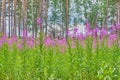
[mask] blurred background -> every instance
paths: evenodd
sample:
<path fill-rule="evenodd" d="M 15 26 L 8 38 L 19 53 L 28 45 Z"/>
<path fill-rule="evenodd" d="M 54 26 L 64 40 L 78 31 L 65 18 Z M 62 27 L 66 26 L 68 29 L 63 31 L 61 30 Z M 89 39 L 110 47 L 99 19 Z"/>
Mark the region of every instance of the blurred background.
<path fill-rule="evenodd" d="M 98 27 L 102 27 L 109 28 L 110 25 L 115 25 L 115 24 L 120 22 L 120 1 L 118 0 L 0 0 L 0 32 L 1 34 L 5 34 L 10 37 L 14 35 L 19 36 L 19 37 L 22 36 L 22 31 L 25 29 L 27 29 L 29 34 L 27 35 L 30 36 L 37 37 L 39 32 L 42 31 L 43 31 L 46 36 L 50 35 L 54 35 L 54 37 L 57 35 L 65 36 L 65 31 L 68 30 L 72 31 L 75 27 L 79 28 L 79 31 L 84 33 L 84 26 L 86 22 L 89 22 L 91 27 L 91 28 Z M 41 22 L 41 23 L 37 22 L 38 18 Z"/>

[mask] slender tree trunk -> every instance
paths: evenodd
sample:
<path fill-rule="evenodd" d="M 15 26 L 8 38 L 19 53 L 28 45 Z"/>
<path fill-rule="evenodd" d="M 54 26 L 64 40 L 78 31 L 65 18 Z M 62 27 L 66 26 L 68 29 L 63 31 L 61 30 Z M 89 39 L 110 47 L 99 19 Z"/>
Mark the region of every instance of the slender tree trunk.
<path fill-rule="evenodd" d="M 14 22 L 13 35 L 17 36 L 16 35 L 16 0 L 14 0 Z"/>
<path fill-rule="evenodd" d="M 25 0 L 25 12 L 26 10 L 25 15 L 25 28 L 27 31 L 27 16 L 28 4 L 28 0 Z"/>
<path fill-rule="evenodd" d="M 0 34 L 1 32 L 1 6 L 0 8 Z"/>
<path fill-rule="evenodd" d="M 24 14 L 23 15 L 24 27 L 24 28 L 22 29 L 27 30 L 27 12 L 28 4 L 28 0 L 23 0 L 23 9 L 24 7 L 23 12 Z"/>
<path fill-rule="evenodd" d="M 32 34 L 34 38 L 34 12 L 33 14 L 34 10 L 34 5 L 33 7 L 34 1 L 32 0 L 31 10 L 32 12 Z"/>
<path fill-rule="evenodd" d="M 7 35 L 6 32 L 6 12 L 5 12 L 4 23 L 4 34 Z M 6 11 L 6 3 L 5 5 L 5 9 Z"/>
<path fill-rule="evenodd" d="M 24 13 L 25 9 L 25 5 L 24 7 L 25 0 L 23 0 L 22 3 L 22 21 L 23 31 L 25 29 L 24 26 L 24 17 L 25 11 Z"/>
<path fill-rule="evenodd" d="M 3 4 L 0 4 L 0 34 L 1 32 L 1 5 Z"/>
<path fill-rule="evenodd" d="M 38 30 L 36 22 L 36 19 L 35 22 L 35 38 L 37 38 L 37 34 Z M 37 19 L 38 12 L 38 8 L 36 8 L 36 15 L 35 15 Z"/>
<path fill-rule="evenodd" d="M 43 11 L 44 5 L 44 0 L 41 0 L 40 5 L 40 11 L 39 9 L 40 13 L 39 12 L 42 23 L 40 25 L 40 31 L 43 31 L 43 15 L 44 9 Z"/>
<path fill-rule="evenodd" d="M 10 17 L 11 21 L 10 19 L 11 23 L 11 36 L 13 36 L 13 14 L 11 12 L 11 19 Z M 13 11 L 13 1 L 11 1 L 12 5 L 11 3 L 11 11 Z"/>
<path fill-rule="evenodd" d="M 118 11 L 119 16 L 118 14 L 119 19 L 118 22 L 119 20 L 118 24 L 120 24 L 120 4 L 120 0 L 119 0 L 118 5 L 118 9 L 119 13 Z M 120 29 L 116 31 L 118 32 L 117 33 L 120 39 Z"/>
<path fill-rule="evenodd" d="M 66 0 L 66 31 L 68 31 L 68 0 Z M 68 33 L 66 33 L 66 40 L 68 37 Z"/>
<path fill-rule="evenodd" d="M 8 11 L 9 21 L 8 26 L 9 24 L 9 31 L 8 35 L 10 39 L 10 0 L 8 0 L 8 4 L 9 6 Z"/>
<path fill-rule="evenodd" d="M 5 29 L 4 31 L 5 25 L 5 20 L 4 22 L 5 18 L 5 12 L 6 0 L 2 0 L 2 15 L 1 13 L 2 17 L 2 19 L 1 23 L 2 21 L 1 32 L 5 33 Z"/>
<path fill-rule="evenodd" d="M 45 14 L 46 18 L 45 22 L 46 26 L 46 31 L 45 35 L 47 36 L 47 32 L 48 20 L 48 10 L 49 4 L 49 0 L 44 1 L 46 2 Z"/>
<path fill-rule="evenodd" d="M 19 6 L 18 15 L 18 35 L 20 39 L 20 25 L 21 13 L 21 7 L 20 9 L 21 5 L 20 6 L 21 2 L 18 0 L 18 8 Z"/>
<path fill-rule="evenodd" d="M 118 2 L 117 5 L 117 21 L 116 19 L 117 23 L 118 25 L 119 23 L 119 18 L 120 20 L 119 13 L 119 6 L 120 2 Z"/>
<path fill-rule="evenodd" d="M 23 6 L 23 30 L 25 30 L 26 29 L 27 31 L 27 4 L 28 6 L 27 0 L 23 0 L 22 4 Z"/>
<path fill-rule="evenodd" d="M 106 30 L 108 27 L 108 0 L 106 0 Z"/>
<path fill-rule="evenodd" d="M 118 2 L 118 22 L 120 25 L 120 0 Z"/>
<path fill-rule="evenodd" d="M 19 13 L 18 22 L 18 35 L 20 39 L 20 15 Z"/>

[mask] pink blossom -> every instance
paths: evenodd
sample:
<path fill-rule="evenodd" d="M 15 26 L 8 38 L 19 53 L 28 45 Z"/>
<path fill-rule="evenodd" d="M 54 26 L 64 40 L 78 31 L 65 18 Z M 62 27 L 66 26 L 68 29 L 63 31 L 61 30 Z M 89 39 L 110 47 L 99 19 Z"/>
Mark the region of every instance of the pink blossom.
<path fill-rule="evenodd" d="M 90 23 L 87 21 L 85 25 L 86 26 L 85 29 L 89 31 L 90 29 Z"/>
<path fill-rule="evenodd" d="M 33 48 L 34 47 L 34 43 L 31 39 L 27 39 L 26 44 L 28 48 Z"/>
<path fill-rule="evenodd" d="M 107 35 L 107 30 L 103 28 L 102 29 L 100 32 L 100 37 L 101 39 Z"/>
<path fill-rule="evenodd" d="M 94 48 L 96 48 L 96 40 L 94 38 L 92 46 Z"/>
<path fill-rule="evenodd" d="M 49 38 L 47 38 L 44 42 L 44 43 L 47 47 L 52 46 L 56 45 L 55 44 L 54 40 L 53 40 Z"/>
<path fill-rule="evenodd" d="M 23 42 L 21 41 L 16 44 L 16 45 L 18 49 L 22 49 L 23 47 Z"/>
<path fill-rule="evenodd" d="M 108 41 L 108 47 L 111 47 L 117 39 L 117 35 L 115 34 L 111 34 L 110 36 L 109 34 Z"/>
<path fill-rule="evenodd" d="M 99 30 L 100 29 L 96 28 L 92 30 L 92 35 L 95 39 L 96 38 Z"/>
<path fill-rule="evenodd" d="M 37 18 L 37 21 L 36 19 L 37 24 L 41 25 L 40 24 L 42 23 L 42 19 L 41 18 Z"/>
<path fill-rule="evenodd" d="M 76 34 L 78 30 L 78 28 L 74 28 L 74 34 Z"/>
<path fill-rule="evenodd" d="M 23 30 L 23 34 L 22 32 L 23 38 L 27 38 L 28 34 L 28 31 L 27 30 Z"/>
<path fill-rule="evenodd" d="M 74 46 L 76 46 L 74 41 L 72 41 L 72 43 L 71 47 L 74 48 L 76 47 Z"/>

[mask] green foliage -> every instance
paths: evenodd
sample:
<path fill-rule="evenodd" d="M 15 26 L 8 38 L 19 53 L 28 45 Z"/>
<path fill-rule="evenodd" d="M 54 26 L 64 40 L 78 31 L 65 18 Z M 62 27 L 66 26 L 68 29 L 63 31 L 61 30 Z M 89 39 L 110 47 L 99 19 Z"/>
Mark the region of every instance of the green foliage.
<path fill-rule="evenodd" d="M 84 47 L 81 46 L 79 41 L 78 40 L 74 40 L 76 45 L 76 47 L 72 48 L 71 45 L 71 40 L 69 40 L 69 47 L 64 51 L 66 52 L 62 53 L 59 50 L 59 46 L 49 47 L 45 47 L 42 42 L 42 40 L 40 37 L 41 43 L 39 46 L 35 46 L 35 47 L 31 49 L 26 46 L 21 50 L 17 49 L 15 45 L 12 46 L 12 48 L 5 44 L 0 48 L 0 80 L 84 80 L 119 80 L 120 78 L 120 73 L 119 69 L 120 65 L 120 50 L 117 45 L 116 43 L 112 46 L 114 47 L 109 48 L 103 44 L 104 45 L 97 45 L 97 48 L 93 48 L 92 45 L 92 41 L 94 40 L 90 37 L 85 40 L 85 42 L 86 46 Z M 42 36 L 42 32 L 40 35 Z"/>

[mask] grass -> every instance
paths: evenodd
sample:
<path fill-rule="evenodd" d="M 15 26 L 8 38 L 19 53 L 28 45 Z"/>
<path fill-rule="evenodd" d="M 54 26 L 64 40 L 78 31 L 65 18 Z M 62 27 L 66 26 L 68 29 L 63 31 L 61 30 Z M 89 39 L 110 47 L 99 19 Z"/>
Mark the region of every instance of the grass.
<path fill-rule="evenodd" d="M 60 50 L 60 46 L 55 45 L 57 46 L 45 47 L 42 43 L 38 46 L 33 47 L 35 48 L 27 48 L 27 46 L 24 46 L 24 48 L 20 50 L 14 44 L 12 48 L 12 49 L 7 46 L 9 45 L 5 44 L 0 48 L 0 80 L 120 80 L 120 50 L 116 42 L 111 48 L 103 44 L 106 44 L 104 43 L 101 45 L 97 44 L 95 49 L 92 47 L 92 43 L 93 39 L 91 38 L 89 38 L 84 41 L 86 46 L 84 47 L 81 46 L 78 40 L 75 41 L 76 47 L 72 48 L 71 46 L 71 42 L 69 42 L 69 47 L 66 48 L 64 53 L 63 54 Z"/>

